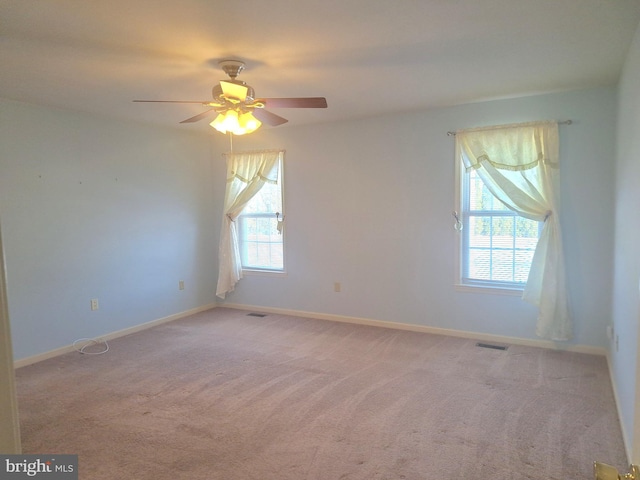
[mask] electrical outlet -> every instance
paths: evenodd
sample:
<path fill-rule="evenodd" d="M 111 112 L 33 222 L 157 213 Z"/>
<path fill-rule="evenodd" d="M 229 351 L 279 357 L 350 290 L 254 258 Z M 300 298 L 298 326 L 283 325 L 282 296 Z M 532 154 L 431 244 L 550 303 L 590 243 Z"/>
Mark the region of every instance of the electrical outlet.
<path fill-rule="evenodd" d="M 179 290 L 183 290 L 185 289 L 185 285 L 184 280 L 180 280 L 179 283 Z"/>
<path fill-rule="evenodd" d="M 91 299 L 90 304 L 92 312 L 99 309 L 99 306 L 98 299 Z"/>
<path fill-rule="evenodd" d="M 612 325 L 608 325 L 606 328 L 606 330 L 607 336 L 609 340 L 613 340 L 614 336 L 614 328 Z"/>
<path fill-rule="evenodd" d="M 341 292 L 341 283 L 339 282 L 334 282 L 334 292 Z"/>

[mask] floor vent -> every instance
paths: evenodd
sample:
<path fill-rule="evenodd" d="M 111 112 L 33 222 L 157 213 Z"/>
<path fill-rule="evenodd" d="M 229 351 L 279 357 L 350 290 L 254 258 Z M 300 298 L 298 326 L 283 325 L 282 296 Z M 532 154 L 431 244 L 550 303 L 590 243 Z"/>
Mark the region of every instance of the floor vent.
<path fill-rule="evenodd" d="M 476 343 L 476 347 L 487 348 L 492 349 L 505 351 L 508 347 L 507 346 L 491 344 L 483 343 L 478 342 L 480 343 Z"/>
<path fill-rule="evenodd" d="M 248 313 L 247 316 L 258 317 L 266 317 L 267 315 L 268 314 L 258 313 Z"/>

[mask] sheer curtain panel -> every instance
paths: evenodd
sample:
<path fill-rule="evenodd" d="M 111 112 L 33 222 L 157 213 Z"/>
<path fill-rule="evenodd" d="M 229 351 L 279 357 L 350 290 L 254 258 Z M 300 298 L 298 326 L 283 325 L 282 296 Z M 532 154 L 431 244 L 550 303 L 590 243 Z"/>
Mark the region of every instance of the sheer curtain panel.
<path fill-rule="evenodd" d="M 226 189 L 219 249 L 219 272 L 216 296 L 223 298 L 234 289 L 235 285 L 242 277 L 242 268 L 238 243 L 238 233 L 235 221 L 245 206 L 266 182 L 277 184 L 278 178 L 278 169 L 285 151 L 262 151 L 231 153 L 225 154 L 227 165 Z"/>
<path fill-rule="evenodd" d="M 559 215 L 559 143 L 557 122 L 540 122 L 456 131 L 456 161 L 462 161 L 467 171 L 474 169 L 487 187 L 500 201 L 523 217 L 537 221 L 544 222 L 523 295 L 524 300 L 537 306 L 540 310 L 535 333 L 540 337 L 560 341 L 569 340 L 573 335 L 566 288 L 565 271 Z"/>

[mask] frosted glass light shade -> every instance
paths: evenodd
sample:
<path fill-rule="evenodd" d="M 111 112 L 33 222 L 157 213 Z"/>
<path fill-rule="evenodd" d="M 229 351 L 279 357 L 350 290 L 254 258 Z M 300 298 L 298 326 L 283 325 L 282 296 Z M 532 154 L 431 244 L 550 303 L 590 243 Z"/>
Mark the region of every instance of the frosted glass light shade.
<path fill-rule="evenodd" d="M 246 112 L 239 115 L 236 110 L 227 110 L 229 111 L 219 114 L 210 124 L 211 126 L 222 133 L 226 133 L 229 132 L 235 135 L 242 135 L 253 132 L 261 126 L 261 122 L 253 116 L 252 112 Z"/>

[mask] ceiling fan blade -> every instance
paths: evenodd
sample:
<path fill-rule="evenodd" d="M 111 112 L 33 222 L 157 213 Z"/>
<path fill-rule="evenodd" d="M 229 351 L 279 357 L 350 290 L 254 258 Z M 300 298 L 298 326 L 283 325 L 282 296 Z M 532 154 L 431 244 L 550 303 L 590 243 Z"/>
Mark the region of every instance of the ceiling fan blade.
<path fill-rule="evenodd" d="M 210 109 L 205 111 L 199 114 L 184 120 L 179 123 L 191 123 L 196 122 L 207 117 L 208 116 L 216 112 L 216 108 L 212 108 Z"/>
<path fill-rule="evenodd" d="M 172 103 L 193 104 L 207 104 L 211 102 L 209 101 L 185 101 L 153 100 L 133 100 L 133 102 L 155 103 Z"/>
<path fill-rule="evenodd" d="M 288 122 L 288 120 L 261 108 L 255 108 L 252 112 L 253 116 L 262 122 L 267 124 L 271 126 L 277 126 Z"/>
<path fill-rule="evenodd" d="M 224 81 L 220 81 L 220 85 L 222 89 L 223 93 L 225 97 L 232 97 L 241 101 L 245 101 L 248 92 L 248 88 L 246 86 L 230 82 Z"/>
<path fill-rule="evenodd" d="M 272 108 L 327 108 L 327 102 L 325 97 L 304 97 L 302 98 L 268 98 L 256 100 L 262 103 L 267 107 Z"/>

